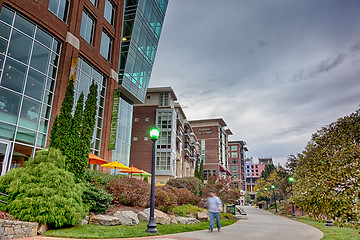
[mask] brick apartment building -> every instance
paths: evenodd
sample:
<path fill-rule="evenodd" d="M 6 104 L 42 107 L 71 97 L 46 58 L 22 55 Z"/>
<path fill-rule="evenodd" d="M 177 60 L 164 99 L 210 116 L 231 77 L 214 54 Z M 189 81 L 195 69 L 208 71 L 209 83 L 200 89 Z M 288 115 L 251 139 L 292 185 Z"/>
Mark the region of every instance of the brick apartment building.
<path fill-rule="evenodd" d="M 245 141 L 229 141 L 229 147 L 230 151 L 229 153 L 230 157 L 229 162 L 229 169 L 232 175 L 232 180 L 234 187 L 245 191 L 246 190 L 245 185 L 246 180 L 245 177 L 245 151 L 248 151 Z"/>
<path fill-rule="evenodd" d="M 75 87 L 75 102 L 82 91 L 87 96 L 90 84 L 94 80 L 98 87 L 98 106 L 92 146 L 92 152 L 109 161 L 120 161 L 128 165 L 130 148 L 133 103 L 143 103 L 144 100 L 167 6 L 167 0 L 80 0 L 76 1 L 64 0 L 0 0 L 0 157 L 0 175 L 12 168 L 21 166 L 30 157 L 34 156 L 36 150 L 45 148 L 49 140 L 48 136 L 55 116 L 60 112 L 61 104 L 70 75 L 76 76 Z"/>
<path fill-rule="evenodd" d="M 160 130 L 160 134 L 159 138 L 156 142 L 156 174 L 155 179 L 157 184 L 165 184 L 170 178 L 181 177 L 194 176 L 194 170 L 197 157 L 201 155 L 197 151 L 199 147 L 196 141 L 196 137 L 192 132 L 191 128 L 181 107 L 173 90 L 169 87 L 163 87 L 161 88 L 149 88 L 147 92 L 144 104 L 134 105 L 133 123 L 131 147 L 130 165 L 131 165 L 149 172 L 151 171 L 152 152 L 152 142 L 148 136 L 148 132 L 154 125 Z"/>
<path fill-rule="evenodd" d="M 189 122 L 200 144 L 201 150 L 201 158 L 204 163 L 204 177 L 206 181 L 208 175 L 215 175 L 221 178 L 222 177 L 230 176 L 232 174 L 228 169 L 229 159 L 228 140 L 228 136 L 233 134 L 230 130 L 225 128 L 227 126 L 222 118 L 213 119 L 193 120 Z"/>

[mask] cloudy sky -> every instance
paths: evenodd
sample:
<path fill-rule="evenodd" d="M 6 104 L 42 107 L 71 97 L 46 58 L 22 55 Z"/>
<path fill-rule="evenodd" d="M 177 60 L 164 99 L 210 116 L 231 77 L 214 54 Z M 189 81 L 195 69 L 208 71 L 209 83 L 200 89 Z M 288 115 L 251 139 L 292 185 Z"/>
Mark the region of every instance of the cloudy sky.
<path fill-rule="evenodd" d="M 149 87 L 159 87 L 172 86 L 189 120 L 222 117 L 234 134 L 230 140 L 245 140 L 249 149 L 247 156 L 254 158 L 272 156 L 275 163 L 284 163 L 288 155 L 303 151 L 312 134 L 322 127 L 358 109 L 360 102 L 360 0 L 354 0 L 184 0 L 170 0 Z"/>

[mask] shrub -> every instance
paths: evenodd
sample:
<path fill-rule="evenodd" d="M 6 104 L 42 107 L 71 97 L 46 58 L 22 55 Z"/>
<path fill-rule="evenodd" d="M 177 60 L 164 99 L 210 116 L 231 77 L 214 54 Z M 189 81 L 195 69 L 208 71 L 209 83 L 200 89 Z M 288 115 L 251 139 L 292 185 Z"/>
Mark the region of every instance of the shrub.
<path fill-rule="evenodd" d="M 143 179 L 144 182 L 148 183 L 148 176 L 145 176 Z"/>
<path fill-rule="evenodd" d="M 90 212 L 94 212 L 96 214 L 104 213 L 108 209 L 113 198 L 111 194 L 110 194 L 103 188 L 99 186 L 95 186 L 94 184 L 90 183 L 86 183 L 82 197 L 83 203 L 88 206 Z"/>
<path fill-rule="evenodd" d="M 168 186 L 166 187 L 170 190 L 175 194 L 176 198 L 177 205 L 190 204 L 194 205 L 198 205 L 201 200 L 201 198 L 197 196 L 190 191 L 186 189 L 182 188 L 178 189 L 174 187 Z"/>
<path fill-rule="evenodd" d="M 176 178 L 168 180 L 167 185 L 178 188 L 183 188 L 188 190 L 195 194 L 197 196 L 201 196 L 201 189 L 203 188 L 204 184 L 198 178 L 194 177 L 185 177 L 183 178 Z"/>
<path fill-rule="evenodd" d="M 106 188 L 109 193 L 113 195 L 113 204 L 120 204 L 128 206 L 132 206 L 149 207 L 150 185 L 142 181 L 135 178 L 112 178 Z"/>
<path fill-rule="evenodd" d="M 233 219 L 234 218 L 233 214 L 230 213 L 220 212 L 220 218 L 223 219 Z"/>
<path fill-rule="evenodd" d="M 156 187 L 155 188 L 155 205 L 159 210 L 163 211 L 168 212 L 169 208 L 177 204 L 177 198 L 175 194 L 173 193 L 173 189 L 169 189 L 171 188 L 168 186 L 158 186 Z"/>
<path fill-rule="evenodd" d="M 96 186 L 100 186 L 105 188 L 109 183 L 111 179 L 118 178 L 120 178 L 120 175 L 113 175 L 100 171 L 87 169 L 84 174 L 84 180 L 90 183 L 92 183 L 96 185 Z"/>
<path fill-rule="evenodd" d="M 169 209 L 169 210 L 178 216 L 186 217 L 187 216 L 191 214 L 201 212 L 205 210 L 206 209 L 202 208 L 189 204 L 185 204 L 185 205 L 178 206 L 174 206 Z"/>
<path fill-rule="evenodd" d="M 34 159 L 30 159 L 23 168 L 13 169 L 0 178 L 0 192 L 8 193 L 8 205 L 4 205 L 5 210 L 14 216 L 14 218 L 24 221 L 32 221 L 47 224 L 51 226 L 59 227 L 76 224 L 85 217 L 88 211 L 82 202 L 81 196 L 83 191 L 83 184 L 76 184 L 74 176 L 72 173 L 65 171 L 65 157 L 61 154 L 60 150 L 50 148 L 38 152 Z"/>

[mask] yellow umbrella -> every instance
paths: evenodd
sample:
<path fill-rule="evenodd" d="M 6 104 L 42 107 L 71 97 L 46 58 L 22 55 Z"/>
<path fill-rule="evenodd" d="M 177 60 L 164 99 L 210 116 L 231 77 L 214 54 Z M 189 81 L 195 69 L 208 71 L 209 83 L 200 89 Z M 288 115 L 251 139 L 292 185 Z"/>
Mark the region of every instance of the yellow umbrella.
<path fill-rule="evenodd" d="M 120 169 L 130 169 L 130 168 L 119 162 L 115 161 L 113 162 L 112 162 L 105 164 L 99 166 L 109 168 Z"/>

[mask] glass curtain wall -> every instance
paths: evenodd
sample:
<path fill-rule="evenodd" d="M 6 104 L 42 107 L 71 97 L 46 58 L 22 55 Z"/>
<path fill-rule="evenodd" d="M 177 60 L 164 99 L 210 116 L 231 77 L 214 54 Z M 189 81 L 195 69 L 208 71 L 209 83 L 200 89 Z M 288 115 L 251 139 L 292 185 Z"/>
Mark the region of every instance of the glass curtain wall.
<path fill-rule="evenodd" d="M 169 0 L 125 0 L 125 6 L 121 50 L 119 76 L 119 85 L 123 87 L 133 94 L 138 101 L 144 102 L 146 93 L 157 48 L 168 1 Z"/>
<path fill-rule="evenodd" d="M 33 156 L 36 149 L 41 149 L 45 147 L 51 110 L 54 89 L 56 78 L 61 46 L 61 43 L 51 35 L 16 12 L 3 5 L 0 15 L 0 139 L 7 140 L 11 145 L 11 153 L 8 159 L 13 159 L 7 168 L 12 167 L 18 167 L 23 165 L 24 161 Z"/>
<path fill-rule="evenodd" d="M 97 107 L 96 124 L 94 130 L 93 137 L 91 145 L 91 150 L 95 155 L 99 155 L 100 148 L 102 127 L 102 123 L 104 108 L 105 100 L 106 86 L 107 78 L 98 70 L 90 64 L 88 63 L 80 56 L 78 62 L 78 67 L 74 89 L 75 93 L 74 98 L 76 104 L 81 92 L 84 92 L 85 102 L 87 96 L 89 92 L 89 88 L 93 80 L 98 86 L 98 100 L 97 104 L 98 108 Z"/>
<path fill-rule="evenodd" d="M 119 108 L 117 120 L 117 128 L 115 148 L 112 152 L 112 161 L 117 161 L 129 167 L 130 156 L 131 136 L 132 124 L 133 108 L 133 104 L 126 97 L 121 94 L 119 100 Z M 113 174 L 119 174 L 115 170 L 111 170 Z"/>

